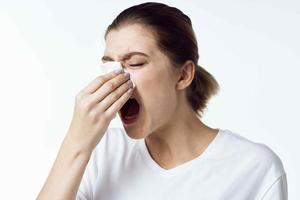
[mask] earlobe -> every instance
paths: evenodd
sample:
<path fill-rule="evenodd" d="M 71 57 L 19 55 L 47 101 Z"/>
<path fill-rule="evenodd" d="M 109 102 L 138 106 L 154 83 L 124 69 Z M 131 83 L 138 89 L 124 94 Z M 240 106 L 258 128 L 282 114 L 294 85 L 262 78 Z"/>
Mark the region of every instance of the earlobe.
<path fill-rule="evenodd" d="M 194 77 L 195 71 L 195 64 L 191 61 L 189 60 L 185 62 L 185 63 L 180 70 L 179 73 L 177 84 L 177 89 L 182 90 L 188 87 L 191 83 Z"/>

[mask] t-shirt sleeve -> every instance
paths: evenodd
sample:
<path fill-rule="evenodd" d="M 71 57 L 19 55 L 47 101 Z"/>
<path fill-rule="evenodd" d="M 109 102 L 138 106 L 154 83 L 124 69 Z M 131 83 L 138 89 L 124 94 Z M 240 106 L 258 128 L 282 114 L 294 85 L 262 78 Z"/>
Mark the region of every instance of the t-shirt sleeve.
<path fill-rule="evenodd" d="M 88 196 L 82 192 L 79 190 L 78 190 L 76 198 L 76 200 L 88 200 L 90 199 L 86 197 Z"/>
<path fill-rule="evenodd" d="M 288 196 L 287 181 L 287 177 L 285 173 L 279 177 L 268 189 L 264 195 L 263 194 L 262 200 L 288 200 Z"/>

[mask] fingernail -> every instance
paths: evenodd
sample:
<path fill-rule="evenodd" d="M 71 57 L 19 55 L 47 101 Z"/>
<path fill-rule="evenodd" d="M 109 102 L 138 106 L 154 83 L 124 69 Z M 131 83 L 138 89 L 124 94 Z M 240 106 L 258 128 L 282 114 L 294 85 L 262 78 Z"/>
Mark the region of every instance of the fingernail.
<path fill-rule="evenodd" d="M 133 89 L 133 82 L 130 80 L 128 80 L 127 83 L 131 89 L 132 87 Z"/>
<path fill-rule="evenodd" d="M 131 88 L 126 92 L 129 94 L 131 94 L 133 92 L 133 88 Z"/>
<path fill-rule="evenodd" d="M 124 76 L 128 78 L 129 76 L 130 78 L 130 75 L 127 71 L 126 73 L 125 71 Z"/>

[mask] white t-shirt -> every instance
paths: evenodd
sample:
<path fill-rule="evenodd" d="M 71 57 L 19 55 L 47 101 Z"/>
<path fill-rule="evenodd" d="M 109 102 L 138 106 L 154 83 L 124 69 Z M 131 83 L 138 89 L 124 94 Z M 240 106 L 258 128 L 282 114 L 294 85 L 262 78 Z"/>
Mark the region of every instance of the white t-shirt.
<path fill-rule="evenodd" d="M 95 147 L 83 176 L 76 198 L 76 200 L 193 200 L 287 200 L 287 183 L 286 174 L 280 159 L 269 147 L 261 143 L 255 143 L 227 129 L 220 129 L 217 135 L 201 155 L 196 158 L 174 168 L 167 170 L 159 166 L 152 158 L 148 151 L 144 139 L 137 140 L 130 138 L 122 128 L 108 128 L 100 143 Z"/>

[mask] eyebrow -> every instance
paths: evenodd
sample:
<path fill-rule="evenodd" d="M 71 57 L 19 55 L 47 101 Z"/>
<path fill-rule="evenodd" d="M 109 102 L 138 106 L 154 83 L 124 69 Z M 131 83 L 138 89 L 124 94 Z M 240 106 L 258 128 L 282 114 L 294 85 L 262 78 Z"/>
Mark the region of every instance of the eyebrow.
<path fill-rule="evenodd" d="M 150 56 L 146 54 L 141 52 L 130 52 L 126 54 L 121 57 L 121 60 L 127 59 L 134 55 L 140 55 L 148 57 Z M 111 57 L 107 56 L 103 56 L 102 59 L 102 61 L 114 61 Z"/>

